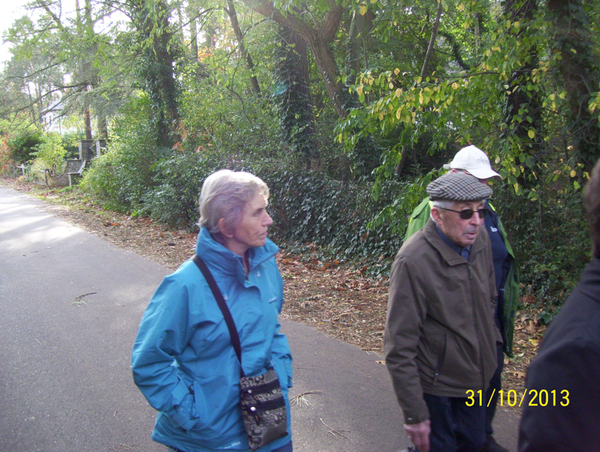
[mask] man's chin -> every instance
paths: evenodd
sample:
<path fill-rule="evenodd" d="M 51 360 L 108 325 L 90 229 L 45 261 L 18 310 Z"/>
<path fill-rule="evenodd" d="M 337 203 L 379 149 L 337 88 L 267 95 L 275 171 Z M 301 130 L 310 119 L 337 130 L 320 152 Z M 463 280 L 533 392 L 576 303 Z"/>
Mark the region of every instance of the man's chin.
<path fill-rule="evenodd" d="M 473 234 L 465 234 L 463 237 L 463 242 L 462 246 L 464 247 L 472 245 L 476 240 L 478 235 L 477 233 Z"/>

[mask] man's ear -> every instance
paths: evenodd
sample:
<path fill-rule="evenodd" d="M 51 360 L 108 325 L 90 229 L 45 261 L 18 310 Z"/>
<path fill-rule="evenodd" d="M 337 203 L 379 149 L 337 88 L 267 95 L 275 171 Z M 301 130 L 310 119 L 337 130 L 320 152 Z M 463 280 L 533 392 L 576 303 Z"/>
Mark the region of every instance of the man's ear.
<path fill-rule="evenodd" d="M 229 239 L 233 237 L 233 232 L 228 230 L 225 225 L 225 218 L 221 218 L 218 222 L 218 225 L 220 233 L 225 237 Z"/>
<path fill-rule="evenodd" d="M 432 207 L 431 212 L 431 216 L 433 220 L 436 224 L 440 224 L 441 220 L 442 222 L 440 209 L 436 207 Z"/>

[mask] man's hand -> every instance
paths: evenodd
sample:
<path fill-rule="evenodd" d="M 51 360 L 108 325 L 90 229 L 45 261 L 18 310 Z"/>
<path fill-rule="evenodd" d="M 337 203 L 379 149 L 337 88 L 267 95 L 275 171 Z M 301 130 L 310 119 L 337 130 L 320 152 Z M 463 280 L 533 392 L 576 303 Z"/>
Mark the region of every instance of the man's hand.
<path fill-rule="evenodd" d="M 409 438 L 419 451 L 420 452 L 429 452 L 430 448 L 430 444 L 429 437 L 431 430 L 430 424 L 430 420 L 427 420 L 420 423 L 414 424 L 405 424 L 404 426 L 406 431 Z"/>

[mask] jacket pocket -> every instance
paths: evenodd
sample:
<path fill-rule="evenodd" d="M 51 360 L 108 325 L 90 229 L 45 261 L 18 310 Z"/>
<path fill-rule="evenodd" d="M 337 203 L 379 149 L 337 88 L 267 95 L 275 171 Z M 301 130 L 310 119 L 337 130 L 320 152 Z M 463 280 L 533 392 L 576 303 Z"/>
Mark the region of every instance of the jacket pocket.
<path fill-rule="evenodd" d="M 478 388 L 480 384 L 482 370 L 480 367 L 480 346 L 464 340 L 458 336 L 448 333 L 446 340 L 444 354 L 444 359 L 440 364 L 437 384 L 452 388 Z"/>
<path fill-rule="evenodd" d="M 418 346 L 417 358 L 419 370 L 423 378 L 431 385 L 435 385 L 442 372 L 443 365 L 446 361 L 447 345 L 447 333 L 442 329 L 434 326 L 424 331 L 423 340 Z"/>
<path fill-rule="evenodd" d="M 433 379 L 433 385 L 435 386 L 438 380 L 443 368 L 444 363 L 446 358 L 447 348 L 447 333 L 444 331 L 443 335 L 439 350 L 437 354 L 437 362 L 435 368 Z"/>
<path fill-rule="evenodd" d="M 197 380 L 193 383 L 195 411 L 198 418 L 193 430 L 202 432 L 202 436 L 208 439 L 215 439 L 227 432 L 235 431 L 235 428 L 240 421 L 239 405 L 240 401 L 239 383 L 232 381 L 230 377 L 221 375 L 214 375 L 216 376 L 204 377 Z"/>

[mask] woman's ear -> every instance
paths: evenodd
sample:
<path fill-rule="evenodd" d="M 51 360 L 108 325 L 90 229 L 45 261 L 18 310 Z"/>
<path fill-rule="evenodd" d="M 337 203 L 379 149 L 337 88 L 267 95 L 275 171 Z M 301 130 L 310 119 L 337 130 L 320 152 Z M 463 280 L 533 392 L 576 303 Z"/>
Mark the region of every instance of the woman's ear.
<path fill-rule="evenodd" d="M 220 233 L 225 237 L 229 239 L 233 237 L 233 232 L 228 230 L 225 225 L 225 218 L 221 218 L 218 222 L 218 225 Z"/>

